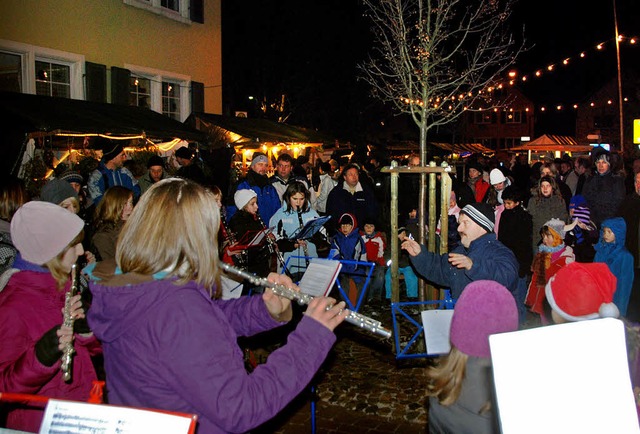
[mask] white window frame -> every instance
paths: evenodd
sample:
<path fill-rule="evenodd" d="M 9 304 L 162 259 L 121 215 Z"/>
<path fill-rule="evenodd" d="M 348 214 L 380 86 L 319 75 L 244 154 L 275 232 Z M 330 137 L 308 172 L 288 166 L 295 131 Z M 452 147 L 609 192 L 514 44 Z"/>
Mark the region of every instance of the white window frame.
<path fill-rule="evenodd" d="M 0 51 L 20 56 L 21 57 L 22 79 L 22 85 L 23 93 L 30 94 L 36 94 L 35 60 L 70 66 L 70 98 L 84 100 L 85 94 L 83 80 L 85 65 L 85 56 L 79 54 L 73 53 L 11 41 L 0 39 Z"/>
<path fill-rule="evenodd" d="M 150 89 L 151 96 L 150 107 L 152 110 L 162 114 L 162 81 L 168 81 L 180 85 L 180 121 L 184 122 L 190 113 L 190 93 L 191 77 L 189 76 L 137 65 L 125 64 L 123 67 L 131 71 L 132 76 L 140 76 L 151 80 Z"/>
<path fill-rule="evenodd" d="M 187 24 L 191 24 L 190 13 L 190 0 L 180 0 L 179 7 L 180 11 L 178 12 L 172 10 L 161 6 L 161 0 L 123 0 L 124 4 L 146 10 L 153 13 L 158 14 L 177 21 Z"/>

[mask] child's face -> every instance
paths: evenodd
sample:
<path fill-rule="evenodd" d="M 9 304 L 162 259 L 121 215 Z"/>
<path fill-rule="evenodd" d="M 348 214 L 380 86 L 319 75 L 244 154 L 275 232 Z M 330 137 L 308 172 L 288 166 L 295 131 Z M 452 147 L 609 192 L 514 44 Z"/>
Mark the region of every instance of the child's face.
<path fill-rule="evenodd" d="M 294 193 L 290 198 L 289 200 L 291 208 L 297 210 L 302 210 L 304 205 L 305 199 L 305 195 L 302 193 Z"/>
<path fill-rule="evenodd" d="M 353 229 L 353 225 L 351 224 L 341 224 L 340 227 L 340 232 L 345 235 L 349 235 L 352 231 Z"/>
<path fill-rule="evenodd" d="M 412 209 L 409 213 L 409 218 L 413 219 L 417 217 L 417 211 L 416 209 Z"/>
<path fill-rule="evenodd" d="M 220 195 L 214 195 L 214 200 L 215 198 L 216 203 L 220 209 L 222 206 L 222 200 L 221 202 L 222 196 Z"/>
<path fill-rule="evenodd" d="M 550 183 L 546 182 L 542 182 L 540 185 L 540 189 L 543 196 L 545 197 L 549 197 L 551 196 L 553 192 L 553 188 Z"/>
<path fill-rule="evenodd" d="M 244 210 L 249 213 L 253 215 L 257 214 L 258 209 L 257 198 L 254 197 L 245 205 Z"/>
<path fill-rule="evenodd" d="M 366 235 L 370 235 L 374 233 L 375 229 L 375 225 L 371 224 L 365 224 L 364 227 L 364 231 Z"/>
<path fill-rule="evenodd" d="M 542 241 L 545 246 L 550 247 L 554 247 L 554 239 L 553 235 L 549 233 L 550 234 L 543 233 L 542 236 Z"/>
<path fill-rule="evenodd" d="M 603 238 L 604 242 L 609 243 L 615 242 L 615 235 L 611 229 L 607 227 L 606 226 L 603 230 Z"/>
<path fill-rule="evenodd" d="M 508 210 L 516 208 L 519 204 L 520 202 L 507 199 L 508 200 L 504 200 L 504 205 L 505 209 L 509 209 Z"/>

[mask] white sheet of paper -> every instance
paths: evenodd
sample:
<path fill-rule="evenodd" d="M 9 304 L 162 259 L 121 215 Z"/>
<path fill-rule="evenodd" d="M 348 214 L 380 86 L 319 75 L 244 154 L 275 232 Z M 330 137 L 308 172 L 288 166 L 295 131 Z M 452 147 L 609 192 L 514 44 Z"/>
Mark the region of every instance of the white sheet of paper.
<path fill-rule="evenodd" d="M 421 312 L 427 355 L 435 355 L 446 354 L 450 352 L 450 330 L 453 313 L 453 309 L 442 310 L 438 309 L 436 310 L 426 310 Z"/>
<path fill-rule="evenodd" d="M 490 342 L 498 407 L 503 434 L 563 433 L 600 434 L 607 433 L 624 434 L 639 433 L 638 418 L 628 369 L 624 324 L 619 320 L 608 318 L 556 325 L 490 336 Z"/>
<path fill-rule="evenodd" d="M 315 297 L 320 296 L 325 296 L 329 293 L 333 286 L 341 269 L 342 265 L 339 261 L 317 258 L 313 258 L 311 261 L 298 285 L 303 293 L 311 295 Z"/>
<path fill-rule="evenodd" d="M 98 432 L 108 434 L 132 434 L 147 433 L 170 434 L 188 433 L 191 421 L 190 417 L 162 413 L 140 409 L 107 405 L 98 405 L 79 402 L 63 401 L 52 399 L 48 401 L 39 434 L 47 434 L 57 432 L 67 432 L 76 434 L 93 433 Z"/>

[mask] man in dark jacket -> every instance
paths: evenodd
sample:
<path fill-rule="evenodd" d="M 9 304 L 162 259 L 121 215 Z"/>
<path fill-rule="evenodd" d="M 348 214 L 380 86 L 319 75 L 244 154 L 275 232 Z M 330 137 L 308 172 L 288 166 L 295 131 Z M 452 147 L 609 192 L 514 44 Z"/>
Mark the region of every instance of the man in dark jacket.
<path fill-rule="evenodd" d="M 600 228 L 602 221 L 615 216 L 615 214 L 625 197 L 624 178 L 613 172 L 613 156 L 607 151 L 600 147 L 596 147 L 592 153 L 592 157 L 595 163 L 596 169 L 591 177 L 588 178 L 582 192 L 590 209 L 592 221 Z"/>
<path fill-rule="evenodd" d="M 450 253 L 440 255 L 428 251 L 415 241 L 408 238 L 404 239 L 401 246 L 410 254 L 412 263 L 416 271 L 426 279 L 434 283 L 451 289 L 454 298 L 458 298 L 468 283 L 479 280 L 493 280 L 505 286 L 512 293 L 516 292 L 518 276 L 519 265 L 513 252 L 497 240 L 494 230 L 495 219 L 494 212 L 491 206 L 485 203 L 473 203 L 465 206 L 460 213 L 458 231 L 461 236 L 461 244 Z"/>
<path fill-rule="evenodd" d="M 345 213 L 353 214 L 356 218 L 357 222 L 363 222 L 368 219 L 376 217 L 378 212 L 378 205 L 373 190 L 366 184 L 359 182 L 359 167 L 352 163 L 345 166 L 342 172 L 341 178 L 337 185 L 332 189 L 328 196 L 326 208 L 327 214 L 332 216 L 330 223 L 334 228 L 337 224 L 341 216 Z"/>

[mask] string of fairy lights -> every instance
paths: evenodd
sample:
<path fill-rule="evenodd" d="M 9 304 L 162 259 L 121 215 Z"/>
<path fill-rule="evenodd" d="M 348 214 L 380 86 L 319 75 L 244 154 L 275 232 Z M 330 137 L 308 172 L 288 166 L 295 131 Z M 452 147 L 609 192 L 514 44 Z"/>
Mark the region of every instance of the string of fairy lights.
<path fill-rule="evenodd" d="M 615 38 L 596 44 L 591 50 L 585 50 L 573 55 L 534 69 L 526 73 L 520 74 L 514 69 L 510 70 L 506 79 L 484 89 L 474 92 L 468 92 L 448 97 L 439 97 L 428 100 L 430 107 L 437 108 L 449 102 L 448 110 L 453 110 L 455 106 L 451 103 L 483 94 L 490 95 L 497 91 L 503 90 L 507 86 L 513 86 L 548 77 L 561 68 L 567 68 L 579 64 L 579 60 L 584 59 L 591 56 L 590 51 L 595 53 L 602 52 L 608 48 L 615 45 Z M 542 112 L 553 111 L 559 112 L 568 109 L 578 109 L 580 104 L 576 102 L 570 104 L 562 103 L 539 104 L 538 110 Z M 637 46 L 638 37 L 626 37 L 619 34 L 618 41 L 619 45 Z M 593 101 L 587 102 L 588 106 L 596 108 L 599 104 L 613 105 L 618 102 L 608 98 L 604 103 Z M 402 102 L 423 107 L 423 101 L 407 98 L 401 98 Z M 488 110 L 480 107 L 473 107 L 463 106 L 463 110 L 480 111 Z M 513 108 L 502 106 L 502 111 L 514 111 Z M 494 107 L 490 110 L 498 112 L 500 108 Z M 623 96 L 623 102 L 628 102 L 628 97 Z M 517 110 L 530 111 L 529 107 Z"/>

